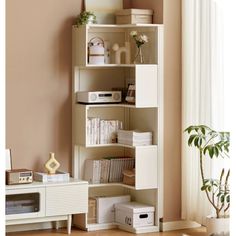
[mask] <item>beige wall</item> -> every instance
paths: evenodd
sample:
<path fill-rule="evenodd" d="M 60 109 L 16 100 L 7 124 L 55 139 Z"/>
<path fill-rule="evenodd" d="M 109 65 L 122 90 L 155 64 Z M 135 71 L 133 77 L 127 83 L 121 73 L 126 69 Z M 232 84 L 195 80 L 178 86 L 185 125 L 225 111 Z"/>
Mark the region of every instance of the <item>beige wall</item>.
<path fill-rule="evenodd" d="M 12 149 L 13 163 L 13 167 L 18 168 L 24 167 L 36 170 L 40 170 L 48 157 L 48 153 L 51 151 L 55 152 L 57 158 L 61 164 L 64 170 L 68 171 L 71 167 L 71 27 L 74 17 L 81 12 L 81 0 L 6 0 L 6 71 L 7 75 L 6 84 L 6 146 Z"/>
<path fill-rule="evenodd" d="M 181 217 L 181 0 L 126 0 L 126 5 L 124 7 L 131 8 L 154 9 L 154 23 L 164 23 L 164 42 L 165 46 L 164 51 L 164 91 L 165 95 L 164 100 L 165 109 L 164 116 L 164 163 L 164 221 L 168 221 L 179 220 Z"/>
<path fill-rule="evenodd" d="M 47 158 L 50 151 L 54 151 L 64 170 L 71 170 L 71 26 L 73 19 L 81 10 L 82 0 L 6 0 L 7 30 L 6 70 L 7 74 L 6 87 L 6 146 L 12 149 L 14 168 L 24 167 L 40 170 Z M 164 220 L 167 221 L 180 219 L 181 196 L 181 161 L 180 157 L 181 123 L 181 47 L 180 36 L 181 0 L 125 0 L 124 7 L 149 8 L 154 9 L 155 15 L 154 20 L 156 24 L 164 21 L 165 29 L 165 118 L 164 181 Z"/>

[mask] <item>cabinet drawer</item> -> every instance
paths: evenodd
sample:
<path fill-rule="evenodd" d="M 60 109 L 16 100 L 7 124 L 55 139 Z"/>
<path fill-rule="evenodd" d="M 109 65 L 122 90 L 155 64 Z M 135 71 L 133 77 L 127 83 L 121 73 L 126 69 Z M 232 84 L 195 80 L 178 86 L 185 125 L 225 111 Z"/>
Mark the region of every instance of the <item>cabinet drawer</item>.
<path fill-rule="evenodd" d="M 22 188 L 21 189 L 7 190 L 6 193 L 6 220 L 22 219 L 33 218 L 41 217 L 45 216 L 45 189 L 43 188 L 25 188 L 27 189 Z"/>
<path fill-rule="evenodd" d="M 70 214 L 83 213 L 87 213 L 88 205 L 88 185 L 86 184 L 80 185 L 82 184 L 78 185 L 57 186 L 53 187 L 46 187 L 46 216 L 52 216 Z"/>

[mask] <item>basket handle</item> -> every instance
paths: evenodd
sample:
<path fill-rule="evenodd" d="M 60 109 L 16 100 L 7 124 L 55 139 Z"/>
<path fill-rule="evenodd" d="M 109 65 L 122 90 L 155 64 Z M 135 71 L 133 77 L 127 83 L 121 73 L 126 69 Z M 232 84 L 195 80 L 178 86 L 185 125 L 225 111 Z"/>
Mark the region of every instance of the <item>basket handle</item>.
<path fill-rule="evenodd" d="M 94 37 L 90 39 L 88 43 L 88 45 L 89 47 L 94 45 L 95 41 L 94 43 L 93 40 L 97 39 L 101 42 L 97 42 L 95 43 L 102 44 L 103 48 L 104 46 L 104 40 L 102 38 L 98 37 Z"/>

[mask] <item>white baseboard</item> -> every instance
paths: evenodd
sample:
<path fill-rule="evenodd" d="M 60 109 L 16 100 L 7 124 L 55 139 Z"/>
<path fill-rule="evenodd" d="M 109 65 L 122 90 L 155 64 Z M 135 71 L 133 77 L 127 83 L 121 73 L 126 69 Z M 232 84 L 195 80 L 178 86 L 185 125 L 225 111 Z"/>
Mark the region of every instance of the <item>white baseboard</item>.
<path fill-rule="evenodd" d="M 196 223 L 198 222 L 192 221 L 181 220 L 179 221 L 165 222 L 161 223 L 162 225 L 162 231 L 168 231 L 184 229 L 190 228 L 194 228 L 201 227 L 201 224 Z"/>
<path fill-rule="evenodd" d="M 48 229 L 52 229 L 54 225 L 53 226 L 53 222 L 43 222 L 41 223 L 34 223 L 28 224 L 10 225 L 6 226 L 6 231 L 7 233 L 12 232 L 24 231 L 41 230 Z M 57 223 L 59 228 L 66 227 L 66 225 L 67 225 L 65 221 L 61 221 Z"/>

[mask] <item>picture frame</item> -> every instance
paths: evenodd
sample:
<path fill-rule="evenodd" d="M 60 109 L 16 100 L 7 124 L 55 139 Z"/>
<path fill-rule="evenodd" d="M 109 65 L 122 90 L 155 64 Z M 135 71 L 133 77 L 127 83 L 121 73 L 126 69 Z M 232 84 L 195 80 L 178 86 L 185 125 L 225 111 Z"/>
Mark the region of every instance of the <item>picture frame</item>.
<path fill-rule="evenodd" d="M 134 104 L 135 102 L 135 85 L 134 84 L 130 84 L 128 87 L 128 89 L 127 93 L 126 98 L 125 97 L 126 102 Z"/>
<path fill-rule="evenodd" d="M 11 170 L 12 168 L 12 162 L 11 153 L 11 149 L 5 149 L 5 170 Z"/>

